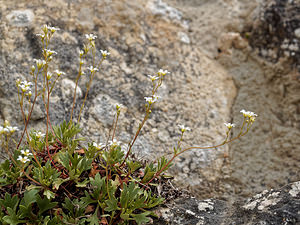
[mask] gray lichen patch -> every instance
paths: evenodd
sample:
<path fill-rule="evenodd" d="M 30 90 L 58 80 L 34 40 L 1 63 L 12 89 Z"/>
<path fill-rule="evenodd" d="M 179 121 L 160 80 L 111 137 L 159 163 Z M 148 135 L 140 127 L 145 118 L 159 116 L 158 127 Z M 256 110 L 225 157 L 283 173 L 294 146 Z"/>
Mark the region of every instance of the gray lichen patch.
<path fill-rule="evenodd" d="M 198 209 L 201 211 L 213 210 L 214 208 L 214 203 L 210 200 L 205 200 L 201 202 L 198 204 Z"/>
<path fill-rule="evenodd" d="M 299 182 L 295 182 L 291 187 L 291 190 L 289 192 L 290 195 L 294 197 L 296 197 L 300 192 L 300 180 Z"/>
<path fill-rule="evenodd" d="M 267 195 L 268 191 L 266 190 L 261 193 L 254 196 L 252 199 L 248 200 L 247 204 L 243 205 L 243 208 L 247 210 L 254 210 L 257 206 L 257 209 L 261 211 L 266 210 L 271 206 L 275 205 L 281 200 L 280 196 L 279 198 L 280 192 L 271 192 L 268 194 Z"/>

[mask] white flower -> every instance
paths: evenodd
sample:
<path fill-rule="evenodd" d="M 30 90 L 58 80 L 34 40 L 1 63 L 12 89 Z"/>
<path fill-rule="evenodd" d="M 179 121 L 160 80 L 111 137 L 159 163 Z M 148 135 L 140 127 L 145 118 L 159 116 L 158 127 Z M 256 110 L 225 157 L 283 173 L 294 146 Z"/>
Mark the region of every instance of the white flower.
<path fill-rule="evenodd" d="M 25 95 L 28 96 L 30 98 L 32 95 L 32 91 L 30 91 Z"/>
<path fill-rule="evenodd" d="M 105 59 L 109 54 L 110 56 L 110 53 L 106 50 L 100 50 L 101 53 L 103 58 Z"/>
<path fill-rule="evenodd" d="M 0 126 L 0 135 L 4 133 L 4 127 Z"/>
<path fill-rule="evenodd" d="M 14 133 L 15 131 L 19 130 L 18 127 L 7 126 L 6 128 L 7 128 L 10 133 Z"/>
<path fill-rule="evenodd" d="M 37 59 L 39 60 L 35 59 L 32 61 L 36 62 L 38 69 L 41 69 L 46 63 L 46 61 L 45 60 Z"/>
<path fill-rule="evenodd" d="M 111 145 L 115 145 L 119 146 L 121 142 L 117 141 L 118 140 L 114 138 L 113 141 L 109 141 L 108 144 Z"/>
<path fill-rule="evenodd" d="M 144 98 L 146 101 L 147 102 L 151 105 L 152 104 L 156 101 L 151 97 L 144 97 Z"/>
<path fill-rule="evenodd" d="M 144 98 L 146 101 L 147 102 L 151 105 L 151 104 L 155 103 L 158 99 L 159 98 L 161 97 L 159 96 L 154 95 L 151 97 L 144 97 Z"/>
<path fill-rule="evenodd" d="M 31 90 L 29 86 L 20 85 L 19 87 L 21 88 L 22 92 L 24 92 L 24 93 Z"/>
<path fill-rule="evenodd" d="M 53 54 L 57 54 L 57 52 L 52 50 L 46 49 L 43 51 L 45 52 L 47 57 L 53 55 Z"/>
<path fill-rule="evenodd" d="M 36 34 L 36 36 L 40 36 L 42 40 L 43 39 L 45 38 L 45 35 L 43 34 Z"/>
<path fill-rule="evenodd" d="M 16 84 L 18 87 L 21 83 L 21 80 L 19 79 L 16 80 Z"/>
<path fill-rule="evenodd" d="M 58 77 L 62 75 L 66 75 L 64 74 L 66 73 L 58 70 L 53 71 L 56 73 Z"/>
<path fill-rule="evenodd" d="M 224 123 L 224 124 L 228 129 L 232 129 L 231 128 L 235 127 L 235 124 L 229 123 Z"/>
<path fill-rule="evenodd" d="M 92 34 L 85 34 L 86 40 L 87 38 L 90 42 L 91 41 L 97 38 L 97 36 Z"/>
<path fill-rule="evenodd" d="M 119 110 L 124 107 L 122 104 L 118 103 L 116 103 L 115 106 L 117 111 L 121 111 Z"/>
<path fill-rule="evenodd" d="M 178 125 L 182 133 L 184 133 L 186 131 L 190 131 L 191 129 L 190 128 L 185 126 L 186 125 Z"/>
<path fill-rule="evenodd" d="M 47 80 L 50 80 L 52 76 L 52 73 L 51 72 L 47 72 Z"/>
<path fill-rule="evenodd" d="M 79 53 L 80 56 L 83 56 L 84 55 L 84 51 L 82 50 L 80 50 Z"/>
<path fill-rule="evenodd" d="M 98 143 L 93 142 L 93 146 L 96 147 L 97 150 L 99 150 L 105 147 L 105 144 L 101 143 L 97 144 Z"/>
<path fill-rule="evenodd" d="M 53 33 L 56 31 L 61 30 L 59 28 L 55 27 L 48 26 L 48 30 L 49 30 Z"/>
<path fill-rule="evenodd" d="M 151 80 L 153 82 L 158 79 L 160 78 L 157 76 L 148 75 L 148 76 Z"/>
<path fill-rule="evenodd" d="M 88 68 L 91 72 L 92 73 L 96 72 L 94 71 L 98 71 L 98 69 L 96 67 L 91 66 Z"/>
<path fill-rule="evenodd" d="M 21 82 L 20 82 L 18 86 L 22 91 L 22 92 L 26 93 L 24 92 L 30 91 L 31 91 L 30 85 L 31 87 L 32 83 L 31 82 L 23 81 Z"/>
<path fill-rule="evenodd" d="M 25 150 L 21 150 L 21 153 L 25 156 L 33 155 L 31 154 L 33 153 L 29 153 L 31 152 L 27 149 L 24 151 Z"/>
<path fill-rule="evenodd" d="M 18 160 L 22 162 L 23 163 L 27 163 L 25 162 L 30 161 L 27 156 L 21 157 L 23 156 L 20 156 L 16 159 Z"/>
<path fill-rule="evenodd" d="M 162 97 L 155 95 L 154 95 L 152 97 L 155 101 L 159 100 L 157 99 Z"/>
<path fill-rule="evenodd" d="M 44 138 L 45 136 L 46 135 L 40 132 L 35 132 L 35 134 L 36 138 L 41 139 L 39 138 Z"/>
<path fill-rule="evenodd" d="M 257 117 L 257 113 L 256 115 L 255 113 L 250 111 L 245 111 L 244 109 L 240 111 L 242 113 L 244 117 L 253 118 L 253 117 Z"/>
<path fill-rule="evenodd" d="M 48 25 L 44 24 L 46 25 L 43 25 L 42 29 L 46 35 L 48 31 Z"/>
<path fill-rule="evenodd" d="M 4 123 L 4 127 L 10 126 L 10 122 L 7 120 L 5 120 Z"/>
<path fill-rule="evenodd" d="M 157 74 L 160 76 L 166 76 L 164 75 L 171 73 L 167 70 L 160 69 Z"/>

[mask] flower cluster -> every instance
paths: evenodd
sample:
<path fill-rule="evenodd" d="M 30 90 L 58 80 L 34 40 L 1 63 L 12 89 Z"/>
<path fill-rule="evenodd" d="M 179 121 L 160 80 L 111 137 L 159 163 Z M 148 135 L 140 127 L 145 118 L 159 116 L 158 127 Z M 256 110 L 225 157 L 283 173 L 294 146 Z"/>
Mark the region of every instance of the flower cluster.
<path fill-rule="evenodd" d="M 116 110 L 118 112 L 122 111 L 121 110 L 121 108 L 125 108 L 124 107 L 122 104 L 118 103 L 115 104 Z"/>
<path fill-rule="evenodd" d="M 38 70 L 39 69 L 41 69 L 46 63 L 46 61 L 44 60 L 38 59 L 34 59 L 34 62 L 36 62 Z"/>
<path fill-rule="evenodd" d="M 159 98 L 161 97 L 159 96 L 154 95 L 150 97 L 144 97 L 145 100 L 147 100 L 145 101 L 149 103 L 150 106 L 151 104 L 155 103 L 158 99 Z"/>
<path fill-rule="evenodd" d="M 65 75 L 65 72 L 60 71 L 58 70 L 53 71 L 56 73 L 59 78 L 61 75 Z"/>
<path fill-rule="evenodd" d="M 23 93 L 27 93 L 26 92 L 31 96 L 31 87 L 29 87 L 33 84 L 30 82 L 24 81 L 20 81 L 19 78 L 16 82 L 17 87 L 20 88 Z"/>
<path fill-rule="evenodd" d="M 159 75 L 157 76 L 166 76 L 164 75 L 171 73 L 167 70 L 160 69 L 157 74 Z"/>
<path fill-rule="evenodd" d="M 59 28 L 48 26 L 50 25 L 44 25 L 42 29 L 44 32 L 44 33 L 48 33 L 49 30 L 51 33 L 53 33 L 58 30 L 61 30 Z"/>
<path fill-rule="evenodd" d="M 41 38 L 43 42 L 45 38 L 48 34 L 49 39 L 54 33 L 54 32 L 60 30 L 59 28 L 48 26 L 50 25 L 44 25 L 42 28 L 42 32 L 43 30 L 44 34 L 37 34 L 35 35 L 41 37 Z"/>
<path fill-rule="evenodd" d="M 249 111 L 247 111 L 243 109 L 243 110 L 240 111 L 246 119 L 247 118 L 248 118 L 247 122 L 250 122 L 252 124 L 255 120 L 257 116 L 258 115 L 253 112 Z"/>
<path fill-rule="evenodd" d="M 0 135 L 3 134 L 12 134 L 16 131 L 19 130 L 18 127 L 14 126 L 14 127 L 9 125 L 5 125 L 4 123 L 4 126 L 0 126 Z"/>
<path fill-rule="evenodd" d="M 23 155 L 19 155 L 17 159 L 18 160 L 25 164 L 26 162 L 30 161 L 28 157 L 33 154 L 27 149 L 24 151 L 25 150 L 21 150 L 21 154 Z"/>
<path fill-rule="evenodd" d="M 93 146 L 98 150 L 100 150 L 106 147 L 106 146 L 107 145 L 100 142 L 100 143 L 93 142 Z M 107 146 L 120 146 L 121 142 L 114 138 L 112 141 L 108 141 L 108 145 Z"/>
<path fill-rule="evenodd" d="M 43 55 L 46 61 L 50 62 L 52 60 L 52 56 L 53 54 L 57 54 L 57 52 L 49 49 L 43 49 L 42 52 L 43 50 Z"/>

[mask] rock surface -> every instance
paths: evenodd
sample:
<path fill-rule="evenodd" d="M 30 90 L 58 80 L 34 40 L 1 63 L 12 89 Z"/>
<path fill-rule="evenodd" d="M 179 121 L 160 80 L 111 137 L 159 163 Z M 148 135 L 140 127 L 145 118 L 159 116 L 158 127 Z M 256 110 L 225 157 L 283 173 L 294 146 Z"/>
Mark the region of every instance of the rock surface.
<path fill-rule="evenodd" d="M 190 39 L 188 21 L 183 18 L 182 12 L 162 1 L 148 1 L 136 0 L 130 1 L 118 0 L 114 1 L 42 1 L 9 1 L 1 5 L 1 44 L 2 48 L 0 78 L 1 121 L 7 119 L 21 125 L 21 116 L 16 107 L 17 103 L 15 84 L 16 78 L 29 79 L 30 66 L 34 64 L 33 59 L 41 56 L 41 45 L 37 36 L 43 24 L 50 24 L 61 29 L 55 34 L 49 48 L 58 52 L 50 70 L 58 69 L 67 73 L 59 82 L 52 95 L 50 112 L 53 123 L 57 124 L 70 117 L 73 99 L 70 87 L 74 86 L 78 68 L 78 52 L 85 40 L 84 34 L 91 33 L 97 34 L 96 47 L 109 50 L 111 54 L 104 63 L 94 79 L 81 120 L 82 135 L 98 142 L 105 142 L 114 118 L 114 104 L 118 102 L 127 108 L 120 119 L 116 137 L 126 144 L 132 137 L 144 115 L 144 97 L 150 95 L 151 83 L 146 75 L 155 74 L 161 67 L 172 72 L 166 79 L 158 94 L 162 97 L 156 105 L 133 150 L 139 158 L 156 158 L 160 155 L 171 153 L 173 147 L 180 137 L 178 123 L 191 127 L 192 132 L 186 133 L 183 146 L 216 144 L 224 141 L 226 128 L 222 123 L 229 120 L 232 106 L 236 91 L 232 78 L 219 64 L 205 55 Z M 228 151 L 228 145 L 212 151 L 194 151 L 188 152 L 178 159 L 178 164 L 172 168 L 171 172 L 177 175 L 177 180 L 189 185 L 195 190 L 201 186 L 201 180 L 218 172 L 222 168 L 224 151 Z M 34 14 L 32 20 L 26 20 L 26 26 L 16 26 L 10 13 L 21 9 L 30 9 Z M 86 92 L 87 75 L 80 78 L 75 115 L 77 115 Z M 44 119 L 38 118 L 31 122 L 31 126 L 41 130 L 44 126 Z M 43 110 L 43 103 L 39 98 L 38 106 Z M 202 170 L 211 171 L 204 176 L 200 174 Z M 217 168 L 210 169 L 211 162 L 215 164 Z M 88 61 L 83 65 L 85 70 L 89 66 Z"/>
<path fill-rule="evenodd" d="M 300 207 L 300 182 L 295 182 L 276 190 L 266 190 L 244 201 L 231 203 L 220 200 L 211 199 L 203 200 L 199 200 L 192 198 L 179 199 L 164 208 L 159 209 L 158 212 L 160 219 L 153 222 L 153 224 L 160 225 L 231 225 L 272 225 L 270 224 L 279 225 L 300 225 L 300 215 L 299 211 Z"/>
<path fill-rule="evenodd" d="M 186 187 L 199 198 L 219 197 L 224 199 L 248 197 L 267 188 L 274 188 L 300 179 L 298 165 L 300 160 L 299 147 L 299 106 L 299 83 L 297 67 L 297 53 L 295 45 L 290 46 L 290 42 L 299 36 L 298 24 L 295 13 L 300 5 L 299 1 L 197 0 L 136 0 L 128 1 L 122 0 L 34 1 L 24 0 L 20 1 L 12 0 L 0 5 L 0 45 L 1 49 L 0 62 L 0 124 L 5 118 L 21 126 L 22 122 L 17 103 L 15 84 L 15 79 L 30 79 L 29 72 L 34 58 L 41 58 L 41 45 L 36 35 L 44 23 L 58 26 L 61 30 L 55 34 L 50 48 L 58 52 L 54 59 L 53 70 L 60 69 L 67 73 L 60 81 L 51 99 L 51 119 L 55 125 L 70 117 L 72 102 L 71 92 L 65 84 L 72 85 L 70 81 L 74 82 L 78 71 L 78 50 L 83 47 L 85 33 L 95 33 L 98 37 L 95 45 L 99 48 L 108 50 L 112 53 L 95 77 L 81 121 L 84 135 L 97 142 L 105 142 L 113 119 L 112 107 L 117 101 L 127 107 L 119 123 L 119 129 L 116 135 L 124 144 L 128 143 L 142 118 L 144 110 L 144 96 L 148 96 L 151 90 L 151 84 L 146 75 L 156 73 L 161 67 L 172 72 L 166 79 L 159 93 L 163 98 L 157 103 L 149 120 L 137 141 L 134 152 L 140 158 L 152 158 L 164 154 L 169 154 L 180 135 L 177 124 L 184 124 L 192 128 L 192 132 L 185 134 L 184 146 L 199 145 L 207 146 L 224 141 L 226 131 L 223 122 L 234 122 L 239 124 L 241 117 L 239 111 L 244 108 L 256 112 L 259 116 L 251 132 L 239 142 L 210 151 L 190 151 L 181 156 L 171 170 L 177 184 Z M 39 129 L 45 128 L 42 100 L 37 103 L 37 111 L 30 126 Z M 296 52 L 296 56 L 276 53 L 276 61 L 264 56 L 277 51 L 278 46 L 284 46 L 285 35 L 289 42 L 288 47 L 291 51 Z M 86 91 L 87 75 L 79 81 L 78 104 L 75 110 L 77 116 Z M 272 20 L 266 18 L 277 18 L 279 14 L 280 21 L 289 21 L 287 27 L 276 27 Z M 261 54 L 265 50 L 268 54 Z"/>

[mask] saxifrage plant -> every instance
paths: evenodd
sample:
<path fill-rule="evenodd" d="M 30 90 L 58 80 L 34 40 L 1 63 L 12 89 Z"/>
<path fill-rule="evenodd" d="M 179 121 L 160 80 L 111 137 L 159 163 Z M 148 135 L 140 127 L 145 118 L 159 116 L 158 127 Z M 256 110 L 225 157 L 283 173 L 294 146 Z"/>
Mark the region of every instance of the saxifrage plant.
<path fill-rule="evenodd" d="M 31 67 L 30 77 L 31 81 L 16 81 L 19 104 L 23 116 L 24 128 L 15 148 L 10 147 L 15 133 L 19 128 L 12 126 L 7 120 L 0 128 L 1 148 L 5 150 L 9 158 L 0 165 L 0 223 L 13 225 L 22 224 L 43 224 L 48 225 L 55 224 L 143 224 L 149 222 L 151 216 L 156 216 L 151 209 L 163 203 L 164 199 L 156 194 L 157 179 L 171 166 L 174 159 L 188 150 L 197 149 L 210 149 L 219 147 L 240 138 L 248 132 L 256 118 L 256 113 L 241 110 L 244 119 L 238 135 L 230 139 L 230 130 L 236 125 L 226 122 L 227 131 L 225 140 L 218 145 L 207 147 L 191 147 L 184 149 L 180 148 L 184 133 L 190 129 L 180 124 L 181 137 L 173 150 L 172 158 L 161 157 L 157 162 L 142 163 L 131 158 L 132 149 L 139 134 L 150 115 L 156 102 L 160 98 L 155 94 L 169 72 L 161 69 L 155 76 L 149 75 L 153 87 L 150 96 L 146 98 L 145 113 L 144 117 L 132 139 L 125 150 L 115 138 L 118 120 L 122 109 L 122 104 L 116 104 L 116 111 L 111 135 L 105 144 L 92 142 L 87 143 L 76 135 L 81 131 L 79 124 L 81 115 L 95 75 L 104 60 L 109 56 L 109 52 L 105 50 L 96 51 L 95 41 L 97 37 L 91 33 L 86 35 L 87 42 L 79 53 L 79 66 L 70 118 L 69 122 L 63 121 L 60 125 L 54 126 L 50 120 L 50 97 L 59 78 L 66 73 L 58 70 L 50 73 L 50 66 L 53 58 L 57 53 L 49 48 L 51 39 L 58 28 L 45 25 L 42 29 L 42 33 L 37 35 L 41 39 L 43 58 L 35 60 L 36 65 Z M 90 77 L 85 95 L 76 121 L 74 121 L 74 110 L 76 102 L 76 92 L 80 77 L 85 74 L 83 65 L 87 60 L 87 55 L 91 53 L 92 65 L 88 68 Z M 35 104 L 40 96 L 44 105 L 46 117 L 46 129 L 44 133 L 34 130 L 28 130 L 28 126 Z M 101 58 L 96 58 L 100 52 Z"/>

